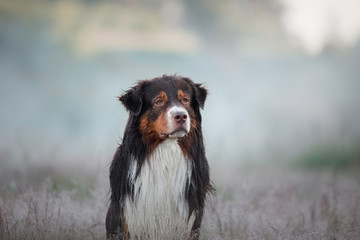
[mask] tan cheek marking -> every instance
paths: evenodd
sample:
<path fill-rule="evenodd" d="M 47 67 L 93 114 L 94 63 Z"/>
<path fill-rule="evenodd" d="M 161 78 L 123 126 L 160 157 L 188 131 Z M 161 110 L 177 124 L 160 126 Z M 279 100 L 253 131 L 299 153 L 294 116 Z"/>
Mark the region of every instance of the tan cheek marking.
<path fill-rule="evenodd" d="M 158 134 L 163 133 L 167 134 L 169 129 L 168 122 L 166 118 L 166 111 L 165 111 L 160 114 L 160 115 L 154 123 L 153 125 L 154 129 Z"/>
<path fill-rule="evenodd" d="M 143 140 L 146 142 L 151 141 L 154 137 L 159 139 L 160 133 L 168 134 L 169 129 L 167 121 L 165 112 L 161 113 L 157 119 L 157 120 L 153 122 L 149 122 L 148 117 L 149 112 L 147 112 L 141 117 L 140 122 L 140 131 L 142 134 Z"/>
<path fill-rule="evenodd" d="M 142 134 L 146 133 L 148 126 L 148 112 L 145 112 L 141 118 L 140 121 L 140 130 Z"/>
<path fill-rule="evenodd" d="M 190 131 L 196 128 L 196 121 L 195 116 L 190 116 L 191 120 Z"/>

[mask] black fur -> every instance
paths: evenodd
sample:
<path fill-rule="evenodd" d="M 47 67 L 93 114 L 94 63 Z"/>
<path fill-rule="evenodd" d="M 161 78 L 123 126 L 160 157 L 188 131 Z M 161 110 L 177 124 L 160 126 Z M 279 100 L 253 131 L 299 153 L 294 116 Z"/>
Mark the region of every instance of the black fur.
<path fill-rule="evenodd" d="M 184 152 L 193 163 L 191 182 L 187 183 L 185 196 L 189 207 L 189 216 L 195 212 L 195 220 L 192 229 L 191 235 L 192 239 L 198 239 L 205 203 L 205 198 L 208 193 L 214 191 L 210 183 L 208 162 L 206 158 L 201 127 L 201 120 L 200 108 L 203 108 L 207 94 L 207 90 L 199 84 L 196 84 L 189 79 L 177 76 L 163 76 L 152 80 L 142 81 L 132 88 L 119 98 L 129 112 L 129 117 L 122 141 L 115 154 L 110 169 L 110 185 L 111 191 L 110 204 L 106 219 L 106 230 L 108 238 L 114 237 L 122 239 L 129 239 L 131 234 L 128 232 L 126 220 L 124 216 L 124 204 L 125 198 L 129 196 L 133 198 L 133 187 L 128 178 L 128 173 L 131 159 L 131 155 L 136 158 L 138 167 L 136 177 L 140 173 L 141 167 L 149 153 L 149 147 L 143 140 L 142 135 L 139 129 L 140 119 L 142 115 L 150 106 L 151 102 L 147 95 L 151 94 L 157 86 L 162 86 L 175 87 L 175 80 L 191 90 L 191 107 L 194 111 L 196 122 L 196 128 L 189 135 L 178 140 L 178 142 Z"/>

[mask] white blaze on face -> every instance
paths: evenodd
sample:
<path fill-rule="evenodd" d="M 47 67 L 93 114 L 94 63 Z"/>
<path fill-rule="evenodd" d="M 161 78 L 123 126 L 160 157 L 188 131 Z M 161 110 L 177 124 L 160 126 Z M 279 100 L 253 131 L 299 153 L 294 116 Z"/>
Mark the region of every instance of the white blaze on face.
<path fill-rule="evenodd" d="M 168 110 L 167 114 L 167 118 L 169 129 L 169 137 L 173 138 L 182 137 L 187 133 L 190 131 L 190 121 L 188 111 L 183 107 L 177 106 L 173 106 Z M 186 117 L 185 123 L 181 124 L 180 124 L 175 121 L 174 114 L 176 114 L 177 113 L 181 113 L 187 116 Z M 185 131 L 176 131 L 179 127 L 183 127 Z"/>

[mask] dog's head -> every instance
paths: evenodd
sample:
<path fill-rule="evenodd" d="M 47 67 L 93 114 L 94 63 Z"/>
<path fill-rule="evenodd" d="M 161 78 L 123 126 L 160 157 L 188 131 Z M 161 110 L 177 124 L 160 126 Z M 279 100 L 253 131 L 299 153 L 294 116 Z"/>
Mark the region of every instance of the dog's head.
<path fill-rule="evenodd" d="M 149 80 L 142 81 L 119 97 L 120 100 L 129 112 L 137 119 L 139 130 L 145 142 L 168 139 L 166 138 L 181 138 L 185 136 L 190 132 L 195 130 L 198 123 L 201 119 L 199 108 L 203 108 L 207 94 L 207 90 L 199 84 L 196 84 L 188 78 L 177 76 L 165 76 Z"/>

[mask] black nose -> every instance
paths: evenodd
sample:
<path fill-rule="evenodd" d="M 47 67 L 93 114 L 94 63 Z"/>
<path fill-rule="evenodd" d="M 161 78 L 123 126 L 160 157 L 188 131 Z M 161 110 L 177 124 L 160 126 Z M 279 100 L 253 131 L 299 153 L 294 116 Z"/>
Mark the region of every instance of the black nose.
<path fill-rule="evenodd" d="M 187 116 L 186 112 L 180 111 L 176 112 L 173 115 L 174 118 L 176 122 L 181 124 L 185 122 L 187 118 Z"/>

